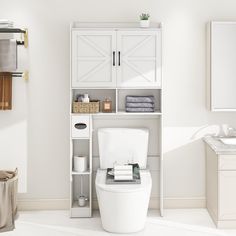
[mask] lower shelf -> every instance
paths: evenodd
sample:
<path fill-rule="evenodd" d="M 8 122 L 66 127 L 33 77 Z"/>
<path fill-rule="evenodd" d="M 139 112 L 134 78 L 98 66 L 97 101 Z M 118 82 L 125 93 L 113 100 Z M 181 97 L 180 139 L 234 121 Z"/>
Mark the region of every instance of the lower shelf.
<path fill-rule="evenodd" d="M 73 201 L 73 203 L 71 209 L 71 217 L 90 217 L 92 216 L 91 212 L 93 211 L 91 211 L 90 202 L 86 202 L 88 203 L 83 207 L 78 206 L 78 202 L 77 201 Z"/>

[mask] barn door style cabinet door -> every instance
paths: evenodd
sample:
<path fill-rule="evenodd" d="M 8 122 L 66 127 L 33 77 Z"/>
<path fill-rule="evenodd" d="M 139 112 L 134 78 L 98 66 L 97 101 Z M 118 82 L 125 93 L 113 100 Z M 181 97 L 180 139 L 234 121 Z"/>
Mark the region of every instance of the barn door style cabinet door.
<path fill-rule="evenodd" d="M 111 87 L 116 85 L 116 69 L 114 64 L 115 60 L 116 40 L 116 35 L 115 31 L 94 31 L 80 30 L 78 31 L 73 31 L 72 34 L 72 87 Z"/>
<path fill-rule="evenodd" d="M 161 42 L 160 31 L 117 31 L 117 50 L 118 56 L 117 79 L 117 83 L 118 87 L 150 87 L 161 86 L 161 51 Z"/>
<path fill-rule="evenodd" d="M 80 29 L 72 32 L 72 87 L 76 88 L 91 87 L 136 87 L 161 87 L 161 37 L 160 30 L 146 30 L 118 29 L 102 30 L 103 29 L 86 30 Z"/>

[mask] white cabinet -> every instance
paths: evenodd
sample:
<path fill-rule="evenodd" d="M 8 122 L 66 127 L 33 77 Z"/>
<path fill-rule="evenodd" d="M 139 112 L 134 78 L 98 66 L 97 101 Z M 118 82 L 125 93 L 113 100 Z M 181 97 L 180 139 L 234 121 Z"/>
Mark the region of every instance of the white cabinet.
<path fill-rule="evenodd" d="M 110 30 L 74 30 L 72 33 L 71 63 L 72 61 L 72 88 L 78 88 L 116 87 L 161 87 L 161 33 L 160 29 L 152 30 L 122 30 L 112 29 Z"/>
<path fill-rule="evenodd" d="M 236 111 L 236 94 L 235 90 L 236 86 L 236 22 L 211 22 L 209 26 L 209 53 L 208 57 L 209 61 L 208 69 L 210 93 L 209 94 L 209 103 L 211 111 Z"/>
<path fill-rule="evenodd" d="M 161 38 L 160 31 L 121 31 L 117 31 L 117 48 L 118 58 L 117 79 L 117 83 L 118 87 L 134 87 L 161 86 Z"/>
<path fill-rule="evenodd" d="M 235 166 L 236 155 L 219 155 L 206 143 L 206 196 L 207 208 L 211 216 L 217 227 L 222 228 L 236 228 L 236 188 L 235 190 L 236 182 L 236 164 Z"/>
<path fill-rule="evenodd" d="M 162 127 L 163 123 L 162 108 L 162 96 L 163 94 L 161 82 L 161 32 L 162 28 L 160 23 L 152 23 L 150 27 L 144 29 L 139 27 L 139 22 L 133 23 L 94 23 L 72 22 L 70 38 L 71 36 L 70 57 L 71 61 L 70 70 L 71 83 L 70 90 L 70 158 L 70 209 L 71 217 L 92 217 L 92 204 L 96 202 L 96 192 L 91 190 L 93 185 L 92 182 L 92 175 L 99 165 L 99 153 L 97 135 L 97 129 L 101 127 L 146 127 L 150 130 L 149 151 L 150 160 L 155 159 L 156 166 L 152 164 L 155 175 L 158 173 L 158 178 L 153 178 L 153 186 L 151 202 L 155 202 L 154 206 L 159 206 L 160 211 L 160 215 L 163 215 L 163 176 Z M 106 113 L 103 112 L 87 114 L 77 113 L 73 113 L 72 106 L 79 94 L 88 94 L 91 99 L 103 101 L 108 97 L 112 102 L 112 113 Z M 153 96 L 154 100 L 155 108 L 154 112 L 126 112 L 125 99 L 127 95 L 138 96 Z M 73 157 L 78 155 L 87 156 L 89 159 L 88 171 L 82 173 L 76 172 L 73 168 Z M 78 196 L 85 195 L 89 200 L 84 207 L 78 206 Z"/>
<path fill-rule="evenodd" d="M 116 42 L 116 36 L 115 31 L 93 31 L 82 30 L 78 31 L 72 31 L 72 44 L 71 53 L 72 57 L 71 61 L 72 65 L 72 87 L 108 87 L 116 85 L 116 70 L 115 65 L 113 65 L 115 58 Z"/>
<path fill-rule="evenodd" d="M 236 201 L 235 203 L 236 197 L 236 188 L 235 190 L 236 182 L 236 171 L 220 171 L 219 174 L 219 190 L 220 188 L 219 195 L 219 219 L 222 220 L 236 220 Z M 236 159 L 236 156 L 233 157 Z"/>

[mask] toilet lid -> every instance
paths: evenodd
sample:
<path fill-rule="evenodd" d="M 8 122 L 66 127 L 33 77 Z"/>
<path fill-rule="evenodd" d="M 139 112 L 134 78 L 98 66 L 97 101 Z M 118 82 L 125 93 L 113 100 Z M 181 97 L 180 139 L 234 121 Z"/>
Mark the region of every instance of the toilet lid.
<path fill-rule="evenodd" d="M 106 170 L 104 170 L 98 169 L 96 176 L 96 187 L 97 187 L 106 191 L 117 192 L 128 192 L 143 191 L 150 188 L 152 184 L 152 181 L 151 176 L 149 170 L 140 170 L 141 184 L 113 184 L 115 185 L 110 184 L 106 184 Z"/>

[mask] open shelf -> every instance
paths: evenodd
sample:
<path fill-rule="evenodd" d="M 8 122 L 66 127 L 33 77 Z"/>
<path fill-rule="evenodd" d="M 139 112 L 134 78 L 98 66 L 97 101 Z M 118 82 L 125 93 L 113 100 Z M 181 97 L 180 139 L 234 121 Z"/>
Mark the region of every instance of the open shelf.
<path fill-rule="evenodd" d="M 90 168 L 91 164 L 90 161 L 89 144 L 90 140 L 88 139 L 80 139 L 76 138 L 78 139 L 73 139 L 72 142 L 73 145 L 72 146 L 73 153 L 72 158 L 72 162 L 71 169 L 72 167 L 71 174 L 74 175 L 89 175 L 91 173 Z M 86 156 L 87 158 L 88 165 L 87 168 L 88 168 L 87 171 L 83 172 L 78 172 L 74 170 L 74 166 L 73 161 L 74 156 Z"/>
<path fill-rule="evenodd" d="M 73 201 L 71 209 L 71 217 L 90 217 L 91 213 L 90 202 L 88 201 L 84 207 L 80 207 L 77 200 L 73 200 Z"/>
<path fill-rule="evenodd" d="M 115 112 L 116 110 L 116 89 L 74 89 L 72 92 L 72 101 L 76 101 L 78 95 L 81 94 L 88 94 L 91 101 L 92 100 L 99 100 L 100 102 L 100 111 L 102 111 L 102 101 L 103 101 L 107 98 L 112 101 L 112 111 Z M 72 113 L 75 114 L 79 114 L 77 113 Z M 83 113 L 78 113 L 81 114 Z"/>
<path fill-rule="evenodd" d="M 73 139 L 73 154 L 76 155 L 82 155 L 89 156 L 89 139 L 81 138 L 77 138 Z"/>
<path fill-rule="evenodd" d="M 72 175 L 71 190 L 71 210 L 70 208 L 71 217 L 91 217 L 91 200 L 90 202 L 91 196 L 91 191 L 90 184 L 91 178 L 90 173 L 89 171 L 87 175 Z M 86 205 L 82 207 L 78 205 L 78 200 L 79 196 L 84 196 L 88 198 L 90 200 L 86 201 Z M 82 186 L 80 185 L 83 184 Z"/>
<path fill-rule="evenodd" d="M 118 109 L 118 113 L 125 114 L 123 113 L 127 114 L 140 115 L 140 114 L 147 115 L 153 114 L 156 115 L 161 113 L 161 90 L 153 89 L 118 89 L 117 96 Z M 129 96 L 127 95 L 136 96 L 154 96 L 155 112 L 127 112 L 125 111 L 126 101 L 126 96 Z"/>

